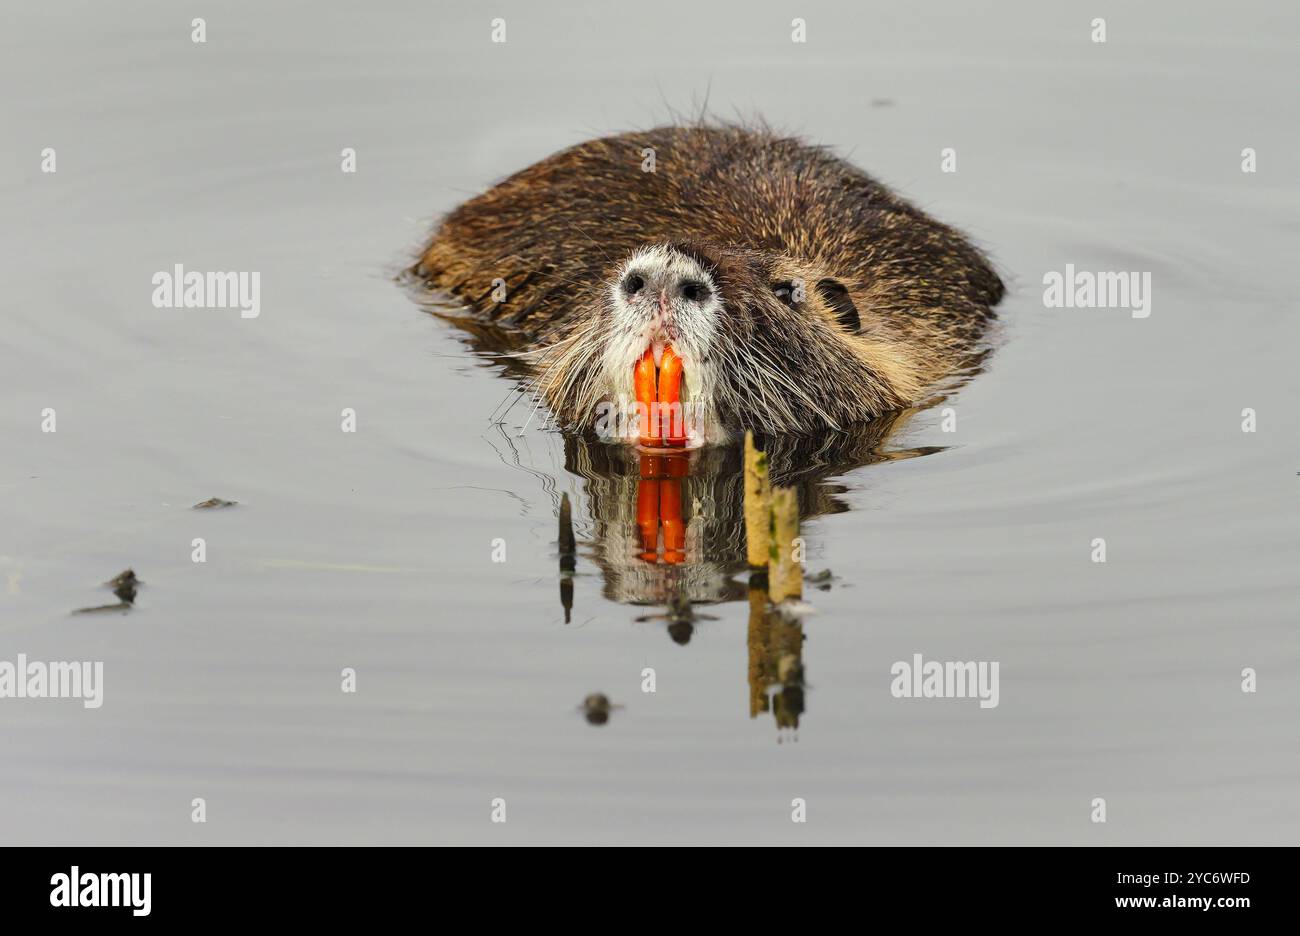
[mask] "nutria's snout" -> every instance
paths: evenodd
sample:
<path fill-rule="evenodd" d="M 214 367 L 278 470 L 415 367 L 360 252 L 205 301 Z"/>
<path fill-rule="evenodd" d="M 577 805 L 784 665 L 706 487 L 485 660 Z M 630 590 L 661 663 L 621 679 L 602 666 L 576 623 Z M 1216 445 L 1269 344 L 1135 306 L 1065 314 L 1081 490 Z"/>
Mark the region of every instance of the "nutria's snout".
<path fill-rule="evenodd" d="M 684 336 L 690 335 L 690 344 L 697 347 L 708 340 L 720 307 L 717 287 L 710 272 L 694 259 L 668 246 L 659 246 L 640 251 L 624 264 L 618 275 L 613 292 L 613 301 L 620 326 L 639 328 L 646 347 L 652 350 L 657 364 L 661 362 L 664 345 L 682 343 Z M 680 354 L 685 350 L 684 346 L 675 350 Z"/>
<path fill-rule="evenodd" d="M 611 399 L 621 398 L 632 404 L 661 403 L 666 418 L 680 417 L 680 432 L 668 431 L 665 444 L 695 445 L 717 435 L 705 424 L 712 422 L 710 402 L 715 381 L 709 356 L 724 312 L 722 292 L 707 261 L 671 244 L 652 244 L 639 249 L 612 270 L 607 282 L 608 314 L 600 364 Z M 623 438 L 656 447 L 659 442 L 647 440 L 647 432 L 637 432 Z M 671 403 L 679 407 L 671 413 L 667 412 Z"/>

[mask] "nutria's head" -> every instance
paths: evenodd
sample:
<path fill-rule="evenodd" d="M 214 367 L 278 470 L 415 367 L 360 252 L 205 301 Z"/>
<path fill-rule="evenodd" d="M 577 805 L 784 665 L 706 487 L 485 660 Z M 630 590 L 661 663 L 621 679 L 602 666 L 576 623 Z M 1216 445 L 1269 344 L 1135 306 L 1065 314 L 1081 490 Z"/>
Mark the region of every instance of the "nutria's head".
<path fill-rule="evenodd" d="M 559 339 L 538 353 L 538 389 L 561 422 L 635 442 L 637 438 L 609 416 L 635 411 L 634 372 L 649 349 L 660 364 L 664 348 L 671 347 L 683 364 L 681 399 L 692 444 L 724 442 L 747 428 L 766 433 L 809 433 L 865 421 L 913 402 L 923 381 L 919 363 L 904 345 L 882 333 L 859 306 L 865 293 L 861 284 L 846 281 L 833 270 L 775 252 L 698 243 L 661 243 L 645 246 L 610 267 L 602 289 L 571 315 Z"/>

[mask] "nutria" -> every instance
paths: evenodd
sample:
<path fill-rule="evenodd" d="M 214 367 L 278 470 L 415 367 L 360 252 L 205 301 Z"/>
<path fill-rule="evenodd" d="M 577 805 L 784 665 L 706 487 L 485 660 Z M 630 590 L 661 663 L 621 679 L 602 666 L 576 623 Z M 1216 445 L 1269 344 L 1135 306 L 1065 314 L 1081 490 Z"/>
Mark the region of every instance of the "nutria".
<path fill-rule="evenodd" d="M 663 400 L 664 349 L 671 349 L 681 370 L 680 401 L 690 410 L 692 443 L 729 441 L 747 428 L 773 434 L 841 429 L 920 402 L 943 380 L 970 362 L 1004 289 L 986 257 L 965 238 L 826 149 L 760 129 L 728 125 L 668 126 L 585 142 L 536 163 L 458 207 L 442 221 L 411 271 L 430 290 L 451 295 L 494 324 L 517 330 L 531 355 L 537 391 L 564 428 L 587 429 L 603 414 L 641 398 L 638 366 L 649 366 L 650 393 Z"/>

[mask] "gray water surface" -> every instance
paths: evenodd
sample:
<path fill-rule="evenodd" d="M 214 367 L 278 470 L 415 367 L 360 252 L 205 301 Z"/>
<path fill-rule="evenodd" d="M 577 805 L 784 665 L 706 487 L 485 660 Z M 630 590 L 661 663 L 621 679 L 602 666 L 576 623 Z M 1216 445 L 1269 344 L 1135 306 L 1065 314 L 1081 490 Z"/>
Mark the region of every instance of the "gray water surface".
<path fill-rule="evenodd" d="M 1039 843 L 1062 844 L 1296 843 L 1300 830 L 1297 490 L 1297 48 L 1300 10 L 1276 4 L 1144 4 L 1110 14 L 1105 45 L 1089 40 L 1096 4 L 694 4 L 387 3 L 330 9 L 320 4 L 53 3 L 14 7 L 0 41 L 3 100 L 0 384 L 0 660 L 103 660 L 104 705 L 0 698 L 0 837 L 7 843 Z M 918 413 L 882 442 L 882 452 L 942 451 L 848 468 L 815 481 L 830 503 L 805 522 L 810 570 L 836 573 L 830 591 L 809 589 L 802 658 L 808 685 L 797 729 L 752 706 L 745 578 L 677 643 L 646 585 L 611 574 L 609 524 L 636 479 L 603 485 L 566 466 L 565 439 L 520 403 L 497 425 L 489 420 L 513 384 L 456 329 L 420 310 L 391 277 L 441 213 L 502 177 L 570 143 L 691 113 L 707 93 L 714 114 L 756 116 L 835 148 L 987 247 L 1011 286 L 987 368 L 951 399 L 957 432 L 943 432 L 940 408 Z M 916 652 L 929 659 L 1000 661 L 1000 705 L 893 699 L 889 667 Z M 1152 272 L 1151 317 L 1114 309 L 1044 309 L 1041 276 L 1070 262 L 1080 269 Z M 153 307 L 151 277 L 180 263 L 188 269 L 260 271 L 262 313 Z M 569 624 L 561 605 L 555 539 L 559 496 L 573 499 L 580 548 Z M 112 598 L 101 583 L 130 565 L 145 582 L 130 614 L 71 615 Z M 594 690 L 625 706 L 595 729 L 574 708 Z M 189 508 L 212 495 L 240 502 L 221 511 Z M 789 41 L 793 15 L 808 19 L 808 43 Z M 190 41 L 194 15 L 207 15 L 207 43 Z M 507 43 L 491 43 L 491 17 L 507 19 Z M 1257 149 L 1258 173 L 1240 171 L 1242 148 Z M 956 148 L 958 172 L 940 172 L 942 148 Z M 1258 671 L 1258 693 L 1240 691 L 1244 667 Z M 342 668 L 356 669 L 357 693 L 340 692 Z M 356 149 L 358 172 L 339 171 L 343 148 Z M 1090 822 L 1094 797 L 1106 798 L 1107 823 Z M 792 799 L 807 801 L 807 823 L 790 822 Z M 206 799 L 207 823 L 190 822 L 193 798 Z M 40 172 L 44 148 L 57 150 L 57 173 Z M 191 562 L 193 538 L 206 539 L 207 563 Z M 508 822 L 489 821 L 496 797 L 507 801 Z M 1107 563 L 1090 561 L 1096 537 L 1107 540 Z M 1258 432 L 1241 431 L 1244 408 L 1257 411 Z M 641 692 L 643 668 L 656 670 L 656 693 Z M 357 432 L 340 431 L 344 408 L 356 410 Z M 708 581 L 728 582 L 724 555 Z"/>

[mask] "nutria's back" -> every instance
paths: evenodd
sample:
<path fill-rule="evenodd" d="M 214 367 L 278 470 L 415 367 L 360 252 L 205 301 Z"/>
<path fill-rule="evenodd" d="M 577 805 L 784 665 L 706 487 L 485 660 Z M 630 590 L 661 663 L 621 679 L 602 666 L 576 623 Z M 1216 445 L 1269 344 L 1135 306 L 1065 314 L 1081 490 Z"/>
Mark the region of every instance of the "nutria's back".
<path fill-rule="evenodd" d="M 957 231 L 935 220 L 824 148 L 738 126 L 666 127 L 591 141 L 544 159 L 462 205 L 444 219 L 414 269 L 432 288 L 452 294 L 480 314 L 520 330 L 538 349 L 538 387 L 560 420 L 588 427 L 602 404 L 635 399 L 634 371 L 649 349 L 673 348 L 685 368 L 681 401 L 695 408 L 699 441 L 723 441 L 744 426 L 768 432 L 804 432 L 856 422 L 914 403 L 973 351 L 1004 288 L 985 258 Z"/>

